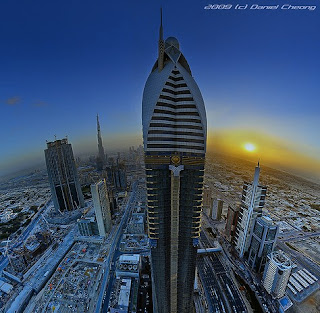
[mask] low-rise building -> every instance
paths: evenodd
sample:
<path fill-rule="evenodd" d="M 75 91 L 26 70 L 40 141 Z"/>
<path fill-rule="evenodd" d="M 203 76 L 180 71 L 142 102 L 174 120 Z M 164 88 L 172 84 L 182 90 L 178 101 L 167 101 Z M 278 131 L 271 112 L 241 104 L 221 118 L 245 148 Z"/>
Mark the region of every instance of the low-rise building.
<path fill-rule="evenodd" d="M 131 218 L 128 224 L 127 229 L 129 233 L 134 234 L 144 234 L 145 231 L 144 226 L 144 214 L 142 213 L 133 213 Z"/>
<path fill-rule="evenodd" d="M 90 236 L 99 235 L 98 225 L 97 224 L 94 217 L 89 217 L 85 218 L 79 219 L 77 221 L 79 231 L 82 236 Z"/>
<path fill-rule="evenodd" d="M 140 255 L 138 254 L 124 254 L 119 257 L 119 260 L 117 265 L 116 274 L 117 278 L 122 277 L 134 277 L 138 278 L 141 264 Z"/>

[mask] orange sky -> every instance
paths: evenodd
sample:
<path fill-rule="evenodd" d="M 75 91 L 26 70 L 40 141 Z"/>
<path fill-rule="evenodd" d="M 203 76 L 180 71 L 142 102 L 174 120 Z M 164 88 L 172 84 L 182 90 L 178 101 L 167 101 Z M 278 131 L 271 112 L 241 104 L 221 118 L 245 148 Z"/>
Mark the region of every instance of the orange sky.
<path fill-rule="evenodd" d="M 255 162 L 260 159 L 261 164 L 274 168 L 283 170 L 311 179 L 320 183 L 320 155 L 318 160 L 313 156 L 318 154 L 309 146 L 297 145 L 284 139 L 265 133 L 254 130 L 236 128 L 232 129 L 219 129 L 209 130 L 207 141 L 207 152 L 217 152 L 237 157 Z M 105 151 L 121 151 L 131 145 L 137 146 L 142 143 L 141 133 L 134 133 L 130 134 L 120 134 L 104 135 L 103 140 Z M 85 151 L 90 151 L 95 152 L 97 148 L 96 143 L 92 138 L 86 138 L 82 137 L 80 142 L 75 139 L 73 146 L 76 154 Z M 245 150 L 244 145 L 249 142 L 255 146 L 255 150 L 251 152 Z"/>
<path fill-rule="evenodd" d="M 216 152 L 244 159 L 255 162 L 260 159 L 261 164 L 277 169 L 281 169 L 293 173 L 320 183 L 320 155 L 318 160 L 313 156 L 318 154 L 309 146 L 296 145 L 283 139 L 264 133 L 251 130 L 233 128 L 235 129 L 221 129 L 209 130 L 207 144 L 208 147 L 207 152 Z M 103 139 L 104 148 L 107 153 L 118 151 L 123 151 L 130 146 L 136 146 L 142 143 L 141 133 L 132 133 L 130 134 L 104 134 Z M 75 155 L 89 152 L 93 154 L 97 152 L 97 146 L 95 134 L 91 136 L 83 136 L 69 140 L 72 144 Z M 43 152 L 45 144 L 30 152 L 25 151 L 24 158 L 25 162 L 29 160 L 32 163 L 45 161 Z M 0 165 L 0 172 L 7 167 L 11 167 L 17 164 L 18 160 L 18 156 L 11 158 L 8 162 L 3 164 L 3 169 Z M 251 152 L 245 150 L 244 146 L 247 142 L 254 145 L 256 149 Z"/>
<path fill-rule="evenodd" d="M 311 147 L 307 146 L 303 147 L 301 144 L 298 146 L 284 140 L 265 134 L 250 130 L 238 129 L 221 130 L 209 131 L 208 138 L 208 151 L 217 152 L 234 156 L 252 161 L 256 161 L 259 159 L 264 164 L 268 166 L 284 170 L 320 181 L 320 159 L 315 159 L 312 155 L 314 152 Z M 250 152 L 246 150 L 244 146 L 246 143 L 250 143 L 255 146 L 255 150 Z"/>

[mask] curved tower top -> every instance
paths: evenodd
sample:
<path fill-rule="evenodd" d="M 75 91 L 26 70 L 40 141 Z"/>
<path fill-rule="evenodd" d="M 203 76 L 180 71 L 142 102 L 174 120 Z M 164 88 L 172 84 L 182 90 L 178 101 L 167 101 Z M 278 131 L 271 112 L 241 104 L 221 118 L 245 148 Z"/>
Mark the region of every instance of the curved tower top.
<path fill-rule="evenodd" d="M 206 148 L 207 125 L 205 107 L 201 93 L 192 75 L 188 62 L 180 50 L 180 45 L 178 40 L 174 37 L 168 37 L 164 42 L 162 38 L 163 37 L 162 22 L 160 28 L 158 58 L 155 63 L 145 85 L 143 94 L 142 115 L 144 146 L 145 151 L 152 153 L 158 152 L 165 153 L 179 152 L 199 155 L 200 154 L 204 155 Z"/>

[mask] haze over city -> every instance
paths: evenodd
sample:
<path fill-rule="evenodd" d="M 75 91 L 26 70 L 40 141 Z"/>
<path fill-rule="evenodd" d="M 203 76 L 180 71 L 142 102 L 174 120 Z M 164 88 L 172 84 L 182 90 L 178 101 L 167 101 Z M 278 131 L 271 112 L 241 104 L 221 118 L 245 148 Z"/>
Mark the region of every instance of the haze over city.
<path fill-rule="evenodd" d="M 53 2 L 13 0 L 0 5 L 0 57 L 3 63 L 0 67 L 1 144 L 0 163 L 0 313 L 316 313 L 320 312 L 320 195 L 319 68 L 320 38 L 318 32 L 320 21 L 317 5 L 285 4 L 270 5 L 246 4 L 208 4 L 203 1 L 147 2 L 110 3 L 100 0 L 57 1 Z"/>
<path fill-rule="evenodd" d="M 208 149 L 252 160 L 261 159 L 262 164 L 292 172 L 319 181 L 320 165 L 319 111 L 318 98 L 320 38 L 318 32 L 320 21 L 318 12 L 229 12 L 204 10 L 204 1 L 176 1 L 171 4 L 143 1 L 136 6 L 129 2 L 120 5 L 114 2 L 96 1 L 94 6 L 85 1 L 75 2 L 56 1 L 52 3 L 41 1 L 8 1 L 1 4 L 0 20 L 2 49 L 0 55 L 2 61 L 0 77 L 1 125 L 1 139 L 0 176 L 42 161 L 46 140 L 68 135 L 74 146 L 75 153 L 95 153 L 95 115 L 99 113 L 106 150 L 124 149 L 132 143 L 137 144 L 142 143 L 141 126 L 141 101 L 144 83 L 156 56 L 154 36 L 158 33 L 157 24 L 159 8 L 163 4 L 166 34 L 179 38 L 187 36 L 181 45 L 186 56 L 192 64 L 192 72 L 202 91 L 207 110 L 208 124 Z M 253 144 L 256 148 L 250 152 L 242 147 L 247 143 Z"/>

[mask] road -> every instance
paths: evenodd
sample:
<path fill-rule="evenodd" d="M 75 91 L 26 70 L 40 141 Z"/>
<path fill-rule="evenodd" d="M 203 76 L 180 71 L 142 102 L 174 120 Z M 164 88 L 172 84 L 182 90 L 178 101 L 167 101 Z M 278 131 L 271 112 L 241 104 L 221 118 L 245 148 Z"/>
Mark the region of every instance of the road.
<path fill-rule="evenodd" d="M 289 248 L 284 242 L 277 242 L 277 247 L 281 248 L 281 250 L 294 257 L 297 261 L 297 262 L 303 266 L 316 276 L 319 277 L 320 277 L 320 267 L 309 259 L 306 255 L 301 254 L 301 253 Z"/>
<path fill-rule="evenodd" d="M 132 202 L 134 201 L 136 193 L 136 183 L 134 183 L 132 189 L 131 195 L 129 200 L 126 205 L 125 212 L 117 229 L 116 234 L 112 243 L 110 247 L 109 253 L 107 258 L 105 261 L 105 271 L 99 294 L 95 311 L 95 313 L 100 313 L 102 308 L 102 312 L 107 312 L 108 308 L 109 300 L 114 278 L 113 274 L 115 270 L 115 262 L 119 255 L 119 248 L 121 240 L 121 236 L 125 227 L 126 227 L 131 209 Z M 103 302 L 104 298 L 106 300 Z"/>
<path fill-rule="evenodd" d="M 18 247 L 23 242 L 27 239 L 30 233 L 41 218 L 44 211 L 45 210 L 52 204 L 52 202 L 51 197 L 44 205 L 36 214 L 32 221 L 30 223 L 22 233 L 16 240 L 16 242 L 13 247 Z"/>
<path fill-rule="evenodd" d="M 19 237 L 18 237 L 10 248 L 10 249 L 15 248 L 22 244 L 28 237 L 30 233 L 33 229 L 40 219 L 43 212 L 45 210 L 52 204 L 52 202 L 51 198 L 50 198 L 39 211 L 38 211 L 33 219 L 28 226 L 24 229 Z M 0 272 L 7 266 L 9 262 L 7 256 L 5 256 L 2 260 L 0 264 Z"/>
<path fill-rule="evenodd" d="M 198 256 L 198 269 L 208 301 L 210 309 L 210 312 L 247 312 L 246 307 L 234 283 L 227 273 L 227 268 L 223 265 L 225 261 L 220 253 L 215 253 L 204 257 Z M 207 248 L 212 246 L 205 234 L 201 231 L 201 242 L 204 247 Z"/>
<path fill-rule="evenodd" d="M 316 237 L 320 235 L 320 232 L 307 233 L 302 231 L 298 231 L 300 232 L 294 232 L 294 236 L 291 231 L 290 234 L 286 233 L 281 233 L 279 236 L 278 240 L 283 241 L 283 242 L 299 240 L 300 241 L 304 239 L 312 237 Z"/>

